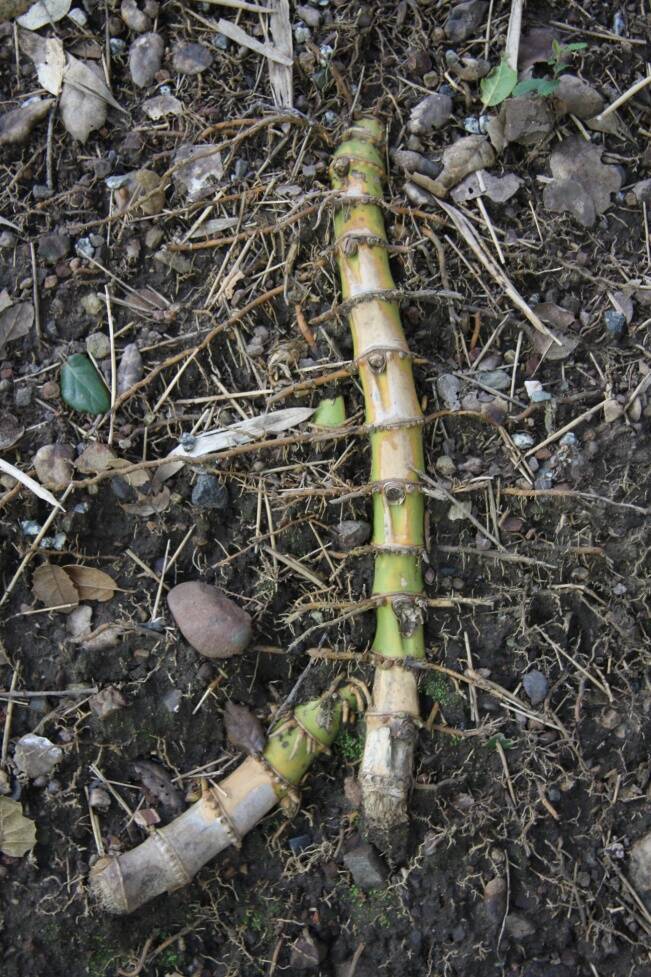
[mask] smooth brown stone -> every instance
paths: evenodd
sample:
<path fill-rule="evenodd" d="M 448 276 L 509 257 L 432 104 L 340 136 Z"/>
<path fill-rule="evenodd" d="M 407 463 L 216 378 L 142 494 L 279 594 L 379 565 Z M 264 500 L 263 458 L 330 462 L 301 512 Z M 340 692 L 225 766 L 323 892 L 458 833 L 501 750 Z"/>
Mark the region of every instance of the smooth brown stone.
<path fill-rule="evenodd" d="M 198 652 L 208 658 L 226 658 L 243 653 L 249 643 L 251 636 L 251 619 L 248 613 L 213 586 L 196 581 L 180 583 L 170 591 L 167 598 L 169 608 L 184 638 Z"/>

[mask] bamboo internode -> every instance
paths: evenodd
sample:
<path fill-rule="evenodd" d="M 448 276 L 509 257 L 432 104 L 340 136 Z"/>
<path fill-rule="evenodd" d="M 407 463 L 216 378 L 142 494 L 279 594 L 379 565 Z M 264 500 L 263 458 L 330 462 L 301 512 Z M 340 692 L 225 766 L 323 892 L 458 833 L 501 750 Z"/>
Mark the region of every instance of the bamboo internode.
<path fill-rule="evenodd" d="M 378 120 L 367 118 L 355 123 L 335 153 L 331 167 L 331 181 L 344 203 L 335 211 L 334 222 L 344 303 L 354 299 L 349 314 L 355 360 L 363 388 L 372 455 L 370 479 L 373 484 L 373 546 L 375 550 L 374 595 L 392 594 L 392 599 L 378 606 L 373 652 L 388 659 L 424 658 L 421 556 L 424 540 L 424 502 L 418 474 L 424 467 L 422 431 L 423 417 L 414 384 L 411 355 L 403 330 L 388 258 L 389 249 L 381 205 L 386 172 L 382 152 L 385 136 Z M 360 775 L 366 822 L 370 836 L 381 845 L 395 850 L 400 844 L 400 828 L 407 824 L 415 735 L 419 709 L 415 674 L 407 669 L 377 669 L 374 683 L 372 708 L 367 712 L 367 733 Z"/>

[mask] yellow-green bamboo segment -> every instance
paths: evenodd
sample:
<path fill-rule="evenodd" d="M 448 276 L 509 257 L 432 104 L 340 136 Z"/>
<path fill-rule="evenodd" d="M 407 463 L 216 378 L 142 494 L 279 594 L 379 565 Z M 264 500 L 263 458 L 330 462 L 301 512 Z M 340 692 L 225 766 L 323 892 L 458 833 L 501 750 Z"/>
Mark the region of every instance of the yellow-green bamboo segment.
<path fill-rule="evenodd" d="M 397 830 L 408 822 L 407 804 L 412 777 L 415 722 L 419 715 L 416 681 L 412 670 L 391 666 L 391 660 L 424 657 L 424 642 L 420 596 L 423 590 L 421 560 L 424 537 L 424 505 L 418 474 L 423 468 L 422 415 L 414 384 L 410 352 L 403 331 L 397 302 L 382 299 L 381 292 L 396 289 L 389 266 L 387 241 L 381 204 L 386 173 L 382 152 L 384 141 L 383 130 L 378 120 L 366 118 L 354 124 L 335 153 L 331 167 L 332 186 L 344 198 L 335 211 L 334 224 L 343 298 L 350 305 L 349 319 L 355 359 L 363 389 L 372 456 L 370 477 L 373 489 L 373 545 L 376 551 L 373 593 L 386 597 L 378 609 L 373 651 L 379 656 L 374 683 L 372 708 L 368 711 L 365 750 L 360 772 L 365 818 L 370 836 L 384 847 L 397 848 Z"/>
<path fill-rule="evenodd" d="M 132 912 L 159 894 L 175 890 L 187 884 L 206 863 L 231 844 L 239 846 L 242 837 L 262 819 L 278 802 L 295 803 L 296 790 L 313 759 L 331 744 L 348 712 L 363 706 L 362 686 L 351 681 L 347 685 L 297 707 L 285 717 L 280 719 L 270 734 L 262 755 L 249 757 L 232 773 L 218 784 L 206 790 L 200 799 L 172 822 L 159 830 L 155 829 L 142 844 L 120 856 L 103 856 L 92 867 L 89 880 L 91 891 L 103 908 L 112 913 L 123 914 Z"/>

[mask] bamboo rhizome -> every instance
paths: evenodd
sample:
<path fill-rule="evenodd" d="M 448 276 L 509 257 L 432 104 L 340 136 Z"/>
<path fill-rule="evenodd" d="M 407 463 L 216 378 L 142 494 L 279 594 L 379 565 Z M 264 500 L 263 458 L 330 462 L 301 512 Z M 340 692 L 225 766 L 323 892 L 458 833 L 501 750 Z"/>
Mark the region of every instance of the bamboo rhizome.
<path fill-rule="evenodd" d="M 341 199 L 334 216 L 338 264 L 344 301 L 351 301 L 349 316 L 355 362 L 362 384 L 371 450 L 371 484 L 373 501 L 374 595 L 381 597 L 372 649 L 377 661 L 371 709 L 367 712 L 365 747 L 360 774 L 365 820 L 369 837 L 384 848 L 398 852 L 406 833 L 414 751 L 419 710 L 416 679 L 413 670 L 401 666 L 407 658 L 424 658 L 422 556 L 424 541 L 424 501 L 418 474 L 424 467 L 422 431 L 423 418 L 414 384 L 411 355 L 401 323 L 398 303 L 382 297 L 382 292 L 396 294 L 388 259 L 388 245 L 381 206 L 386 173 L 383 154 L 384 132 L 378 120 L 367 117 L 355 123 L 335 153 L 331 166 L 331 182 Z"/>
<path fill-rule="evenodd" d="M 346 685 L 332 688 L 322 696 L 296 707 L 272 727 L 263 754 L 249 756 L 236 770 L 219 783 L 205 790 L 201 798 L 163 829 L 154 829 L 145 841 L 135 848 L 118 856 L 102 856 L 91 869 L 89 882 L 91 891 L 102 907 L 112 913 L 123 914 L 132 912 L 159 894 L 173 891 L 188 884 L 205 864 L 231 844 L 239 846 L 243 837 L 279 802 L 291 810 L 298 801 L 297 788 L 314 758 L 321 752 L 327 751 L 347 716 L 365 706 L 365 687 L 351 679 Z"/>

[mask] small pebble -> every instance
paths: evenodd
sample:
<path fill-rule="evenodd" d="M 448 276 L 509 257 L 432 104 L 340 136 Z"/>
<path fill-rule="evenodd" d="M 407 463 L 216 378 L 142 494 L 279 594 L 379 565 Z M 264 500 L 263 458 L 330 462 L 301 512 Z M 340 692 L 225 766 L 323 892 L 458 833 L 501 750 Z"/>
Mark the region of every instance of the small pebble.
<path fill-rule="evenodd" d="M 549 682 L 545 675 L 535 668 L 524 675 L 522 682 L 523 687 L 530 701 L 534 706 L 542 703 L 547 695 L 549 688 Z"/>
<path fill-rule="evenodd" d="M 452 458 L 447 455 L 443 455 L 436 458 L 435 466 L 438 473 L 442 476 L 448 478 L 452 477 L 456 471 L 456 466 Z"/>
<path fill-rule="evenodd" d="M 245 650 L 251 639 L 251 619 L 248 613 L 213 586 L 198 581 L 180 583 L 170 591 L 167 597 L 168 605 L 179 629 L 188 643 L 198 652 L 208 658 L 226 658 L 240 654 Z"/>
<path fill-rule="evenodd" d="M 140 10 L 135 0 L 122 0 L 120 11 L 122 19 L 128 28 L 134 32 L 141 34 L 151 29 L 151 21 L 147 14 Z"/>
<path fill-rule="evenodd" d="M 104 359 L 110 355 L 111 347 L 109 337 L 105 334 L 97 332 L 89 335 L 86 340 L 86 350 L 91 356 L 98 360 Z"/>
<path fill-rule="evenodd" d="M 229 495 L 227 487 L 215 476 L 207 473 L 201 473 L 198 477 L 193 487 L 191 499 L 192 505 L 201 508 L 205 508 L 226 509 L 229 504 Z"/>
<path fill-rule="evenodd" d="M 367 522 L 352 520 L 344 520 L 335 527 L 335 531 L 337 535 L 337 544 L 344 550 L 351 550 L 364 545 L 369 539 L 371 535 L 371 527 Z"/>
<path fill-rule="evenodd" d="M 610 334 L 617 338 L 622 336 L 626 327 L 626 318 L 624 314 L 611 309 L 605 312 L 604 317 L 606 328 Z"/>
<path fill-rule="evenodd" d="M 164 43 L 162 37 L 156 33 L 148 32 L 137 38 L 131 45 L 129 52 L 129 69 L 133 83 L 140 88 L 146 88 L 152 84 L 161 65 L 164 49 Z"/>
<path fill-rule="evenodd" d="M 171 689 L 163 698 L 163 705 L 169 712 L 174 714 L 179 712 L 182 698 L 182 692 L 178 689 Z"/>
<path fill-rule="evenodd" d="M 54 265 L 69 254 L 71 246 L 71 241 L 69 235 L 53 233 L 42 235 L 38 243 L 38 254 L 41 259 L 49 264 Z"/>
<path fill-rule="evenodd" d="M 534 439 L 528 432 L 516 432 L 512 436 L 512 440 L 517 447 L 522 450 L 530 448 L 534 445 Z"/>
<path fill-rule="evenodd" d="M 174 48 L 173 57 L 173 64 L 174 70 L 182 74 L 191 75 L 196 75 L 201 73 L 212 65 L 214 58 L 209 48 L 202 44 L 198 43 L 183 43 L 178 45 Z"/>
<path fill-rule="evenodd" d="M 42 398 L 49 401 L 58 399 L 60 395 L 60 388 L 58 383 L 54 381 L 47 381 L 41 388 L 40 393 Z"/>

